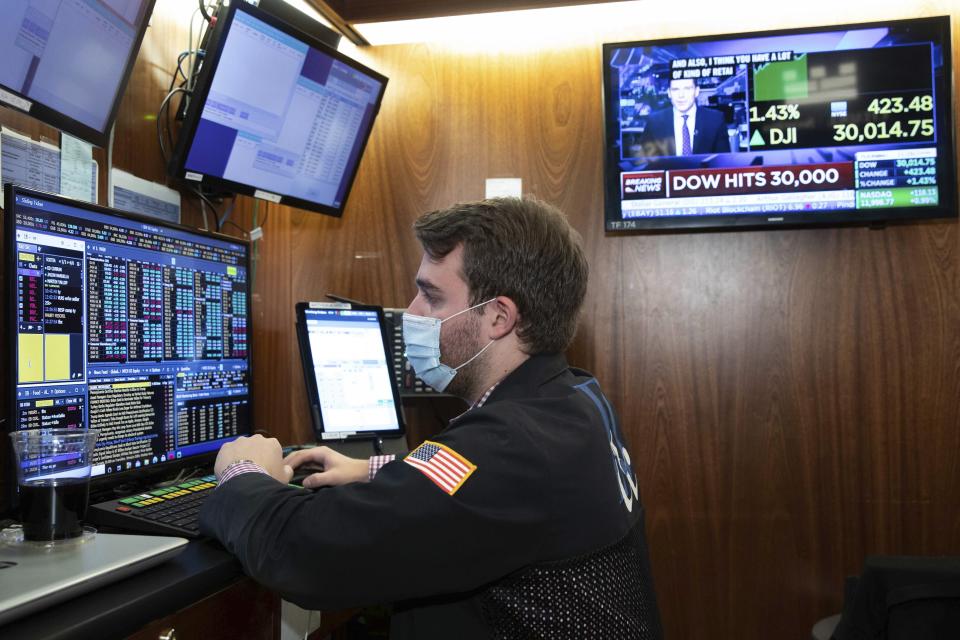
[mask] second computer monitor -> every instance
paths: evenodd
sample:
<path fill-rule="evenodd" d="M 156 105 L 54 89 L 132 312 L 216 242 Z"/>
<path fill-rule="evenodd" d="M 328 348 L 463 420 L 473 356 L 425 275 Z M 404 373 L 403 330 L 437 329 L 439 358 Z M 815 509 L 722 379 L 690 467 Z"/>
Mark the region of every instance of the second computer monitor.
<path fill-rule="evenodd" d="M 398 437 L 405 432 L 400 400 L 393 375 L 392 360 L 389 355 L 386 325 L 381 307 L 352 305 L 341 303 L 300 302 L 296 305 L 297 325 L 308 395 L 316 438 L 320 441 Z"/>
<path fill-rule="evenodd" d="M 388 79 L 266 12 L 245 2 L 235 2 L 221 11 L 204 59 L 169 171 L 195 187 L 232 192 L 339 217 L 342 214 L 384 94 Z"/>

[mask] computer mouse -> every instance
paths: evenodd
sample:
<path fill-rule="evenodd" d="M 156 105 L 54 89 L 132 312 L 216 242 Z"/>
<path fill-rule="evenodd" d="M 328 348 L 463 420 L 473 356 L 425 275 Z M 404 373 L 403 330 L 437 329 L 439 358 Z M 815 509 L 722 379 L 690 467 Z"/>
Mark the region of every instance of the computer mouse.
<path fill-rule="evenodd" d="M 305 464 L 295 468 L 293 476 L 289 482 L 290 485 L 303 486 L 304 479 L 313 474 L 324 470 L 322 466 L 313 464 Z"/>

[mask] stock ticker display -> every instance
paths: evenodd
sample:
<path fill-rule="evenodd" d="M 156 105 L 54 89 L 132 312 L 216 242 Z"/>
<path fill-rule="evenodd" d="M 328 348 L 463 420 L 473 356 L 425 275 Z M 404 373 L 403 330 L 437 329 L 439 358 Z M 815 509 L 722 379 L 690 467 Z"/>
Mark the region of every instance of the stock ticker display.
<path fill-rule="evenodd" d="M 942 19 L 926 19 L 877 25 L 698 40 L 693 42 L 605 45 L 608 143 L 608 230 L 634 229 L 653 218 L 752 215 L 777 222 L 795 215 L 840 212 L 867 217 L 876 212 L 942 207 L 945 183 L 952 179 L 949 121 L 949 40 Z M 688 146 L 664 122 L 671 112 L 681 113 L 684 98 L 696 104 L 693 132 Z M 710 130 L 711 144 L 696 140 Z"/>
<path fill-rule="evenodd" d="M 249 431 L 249 388 L 247 246 L 172 227 L 111 215 L 58 201 L 17 193 L 14 208 L 16 336 L 16 428 L 71 427 L 99 429 L 93 475 L 111 474 L 179 459 L 219 448 L 220 443 Z"/>

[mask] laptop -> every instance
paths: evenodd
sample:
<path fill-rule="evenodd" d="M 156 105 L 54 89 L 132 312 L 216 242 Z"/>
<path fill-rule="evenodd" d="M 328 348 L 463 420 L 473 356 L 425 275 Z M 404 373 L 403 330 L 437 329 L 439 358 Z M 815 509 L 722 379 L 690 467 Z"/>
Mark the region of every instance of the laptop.
<path fill-rule="evenodd" d="M 97 533 L 93 538 L 84 542 L 51 549 L 24 545 L 0 545 L 0 625 L 144 570 L 175 556 L 185 548 L 188 540 L 181 538 Z"/>
<path fill-rule="evenodd" d="M 297 331 L 314 433 L 318 443 L 329 445 L 367 441 L 372 444 L 374 453 L 379 453 L 385 440 L 404 443 L 405 426 L 400 398 L 394 373 L 391 348 L 392 332 L 381 307 L 340 302 L 299 302 L 296 306 Z"/>

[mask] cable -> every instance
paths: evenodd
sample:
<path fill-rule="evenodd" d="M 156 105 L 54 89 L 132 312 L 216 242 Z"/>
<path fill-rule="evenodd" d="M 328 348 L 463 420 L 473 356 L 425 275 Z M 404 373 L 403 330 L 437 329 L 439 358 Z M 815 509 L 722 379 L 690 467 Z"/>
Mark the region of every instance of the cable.
<path fill-rule="evenodd" d="M 190 56 L 189 73 L 184 73 L 185 83 L 188 90 L 192 92 L 195 86 L 195 72 L 197 65 L 196 57 L 200 55 L 201 50 L 200 47 L 206 29 L 199 29 L 196 44 L 194 42 L 194 24 L 197 16 L 202 15 L 206 20 L 205 24 L 208 28 L 210 24 L 210 17 L 204 10 L 203 0 L 200 0 L 199 8 L 194 10 L 190 18 L 187 48 L 187 55 Z M 178 60 L 178 69 L 182 63 Z"/>
<path fill-rule="evenodd" d="M 107 183 L 107 203 L 110 204 L 113 193 L 113 177 L 112 172 L 114 148 L 116 120 L 111 127 L 107 150 L 106 185 Z"/>
<path fill-rule="evenodd" d="M 212 201 L 197 188 L 193 188 L 192 190 L 201 200 L 201 211 L 203 216 L 204 224 L 202 229 L 208 232 L 209 227 L 206 210 L 204 204 L 209 205 L 213 211 L 215 218 L 219 215 L 215 206 Z"/>
<path fill-rule="evenodd" d="M 210 206 L 212 210 L 216 213 L 216 207 L 213 202 L 209 198 L 209 197 L 204 194 L 197 188 L 193 188 L 192 191 L 203 201 Z"/>
<path fill-rule="evenodd" d="M 256 281 L 257 267 L 259 260 L 259 250 L 260 242 L 259 239 L 253 242 L 252 253 L 250 264 L 251 273 L 250 284 L 251 290 L 254 290 Z M 260 226 L 258 223 L 259 200 L 255 198 L 253 202 L 252 219 L 252 229 L 256 229 Z"/>
<path fill-rule="evenodd" d="M 170 86 L 168 90 L 173 88 L 177 77 L 180 76 L 185 80 L 189 79 L 188 73 L 183 70 L 183 61 L 190 56 L 205 57 L 205 50 L 201 49 L 188 49 L 181 52 L 178 56 L 176 69 L 171 80 Z"/>
<path fill-rule="evenodd" d="M 203 0 L 198 0 L 199 7 L 199 11 L 208 24 L 211 22 L 212 18 L 208 13 Z"/>
<path fill-rule="evenodd" d="M 217 221 L 217 230 L 219 231 L 228 220 L 232 214 L 234 207 L 236 203 L 236 194 L 233 194 L 231 201 L 224 213 Z M 234 224 L 237 228 L 241 228 L 238 225 Z M 245 235 L 247 233 L 244 231 Z"/>
<path fill-rule="evenodd" d="M 156 487 L 163 487 L 175 485 L 180 483 L 184 481 L 185 479 L 184 475 L 189 471 L 185 468 L 180 470 L 176 477 L 170 480 L 158 483 L 157 483 Z"/>
<path fill-rule="evenodd" d="M 166 119 L 167 141 L 169 145 L 171 153 L 174 151 L 174 142 L 172 132 L 173 128 L 173 124 L 171 118 L 171 109 L 169 104 L 166 109 Z M 181 83 L 180 88 L 184 88 L 185 83 Z"/>
<path fill-rule="evenodd" d="M 157 132 L 160 149 L 165 166 L 168 162 L 169 158 L 163 141 L 162 124 L 164 112 L 169 108 L 169 102 L 173 95 L 180 93 L 189 93 L 189 90 L 183 87 L 178 87 L 171 90 L 164 98 L 158 110 L 157 117 Z"/>
<path fill-rule="evenodd" d="M 200 206 L 203 219 L 203 225 L 202 230 L 209 231 L 209 226 L 206 208 L 205 204 L 205 200 L 201 200 Z"/>
<path fill-rule="evenodd" d="M 182 52 L 178 55 L 177 66 L 172 76 L 168 89 L 168 96 L 173 93 L 178 76 L 182 76 L 186 81 L 187 77 L 183 70 L 182 65 L 184 59 L 189 56 L 195 53 L 204 53 L 188 49 Z M 158 137 L 161 147 L 161 151 L 166 165 L 167 159 L 163 143 L 161 124 L 163 118 L 164 106 L 162 103 L 157 115 Z M 174 144 L 172 133 L 173 126 L 171 120 L 169 104 L 166 107 L 166 117 L 167 141 L 172 152 Z M 186 82 L 180 84 L 180 89 L 187 90 L 184 86 Z"/>
<path fill-rule="evenodd" d="M 197 54 L 201 51 L 200 46 L 208 29 L 213 25 L 215 18 L 212 18 L 206 10 L 203 0 L 199 0 L 199 8 L 192 13 L 188 37 L 188 49 Z M 186 79 L 188 88 L 192 91 L 195 86 L 195 79 L 196 61 L 191 58 L 190 73 Z M 204 28 L 198 29 L 198 36 L 195 44 L 193 38 L 194 22 L 198 12 L 205 19 Z M 213 3 L 215 11 L 219 8 L 220 1 Z"/>
<path fill-rule="evenodd" d="M 174 73 L 174 79 L 172 82 L 173 85 L 178 74 L 185 79 L 187 78 L 187 74 L 183 71 L 182 64 L 184 59 L 188 56 L 201 53 L 198 51 L 187 50 L 180 53 L 178 57 L 176 70 Z"/>
<path fill-rule="evenodd" d="M 189 27 L 187 47 L 187 51 L 191 51 L 196 49 L 193 38 L 194 24 L 196 17 L 198 14 L 199 10 L 195 10 L 191 15 Z M 191 88 L 191 79 L 195 65 L 195 61 L 191 55 L 191 60 L 188 68 L 189 74 L 185 75 L 185 80 L 188 88 Z M 201 3 L 201 10 L 202 8 L 202 1 Z"/>

